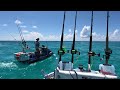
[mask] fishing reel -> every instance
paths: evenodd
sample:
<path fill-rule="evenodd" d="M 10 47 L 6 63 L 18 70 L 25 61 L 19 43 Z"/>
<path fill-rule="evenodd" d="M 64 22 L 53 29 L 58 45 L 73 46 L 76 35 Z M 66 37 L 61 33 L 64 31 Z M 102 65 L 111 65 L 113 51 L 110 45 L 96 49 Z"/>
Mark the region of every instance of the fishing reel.
<path fill-rule="evenodd" d="M 75 50 L 67 50 L 67 53 L 76 54 L 80 55 L 80 52 L 79 51 L 74 49 Z"/>
<path fill-rule="evenodd" d="M 74 49 L 75 50 L 67 50 L 67 53 L 76 54 L 80 55 L 80 52 L 79 51 Z"/>
<path fill-rule="evenodd" d="M 58 50 L 58 55 L 64 55 L 65 54 L 65 50 L 63 48 Z"/>
<path fill-rule="evenodd" d="M 91 51 L 87 53 L 89 54 L 87 55 L 92 56 L 96 56 L 100 57 L 100 53 L 96 54 L 95 52 Z"/>
<path fill-rule="evenodd" d="M 112 51 L 109 47 L 107 51 L 105 48 L 105 54 L 107 55 L 112 54 Z"/>
<path fill-rule="evenodd" d="M 75 50 L 71 50 L 71 54 L 76 54 L 80 55 L 80 52 L 74 49 Z"/>
<path fill-rule="evenodd" d="M 105 55 L 103 55 L 103 59 L 105 56 L 108 60 L 110 58 L 110 54 L 112 54 L 112 51 L 109 47 L 107 51 L 105 48 L 104 52 L 105 50 Z"/>

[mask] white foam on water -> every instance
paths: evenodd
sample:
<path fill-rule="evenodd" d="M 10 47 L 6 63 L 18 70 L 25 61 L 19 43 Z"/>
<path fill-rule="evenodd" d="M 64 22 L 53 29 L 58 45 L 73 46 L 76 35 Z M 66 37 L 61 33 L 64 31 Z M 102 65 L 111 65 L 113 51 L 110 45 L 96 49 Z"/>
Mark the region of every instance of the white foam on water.
<path fill-rule="evenodd" d="M 0 62 L 0 67 L 3 68 L 17 68 L 18 67 L 15 63 L 11 62 L 7 63 L 3 62 L 1 64 Z"/>
<path fill-rule="evenodd" d="M 56 54 L 53 54 L 53 56 L 56 56 Z"/>
<path fill-rule="evenodd" d="M 31 66 L 35 66 L 37 64 L 35 63 L 31 64 L 29 65 Z"/>
<path fill-rule="evenodd" d="M 57 54 L 53 54 L 53 56 L 56 58 L 54 59 L 58 59 L 56 55 Z"/>
<path fill-rule="evenodd" d="M 1 80 L 2 78 L 2 76 L 0 76 Z"/>

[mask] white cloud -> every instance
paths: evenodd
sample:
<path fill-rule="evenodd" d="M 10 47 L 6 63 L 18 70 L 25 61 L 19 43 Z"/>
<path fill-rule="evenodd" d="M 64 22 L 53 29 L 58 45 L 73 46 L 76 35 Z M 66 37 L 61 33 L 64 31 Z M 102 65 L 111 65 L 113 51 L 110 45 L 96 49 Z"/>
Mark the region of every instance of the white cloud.
<path fill-rule="evenodd" d="M 117 29 L 115 30 L 114 31 L 110 36 L 114 37 L 118 35 L 119 35 L 120 31 Z"/>
<path fill-rule="evenodd" d="M 72 33 L 71 29 L 69 29 L 69 33 Z M 75 33 L 78 33 L 78 30 L 75 30 Z"/>
<path fill-rule="evenodd" d="M 89 36 L 88 32 L 90 31 L 90 26 L 87 26 L 85 25 L 80 33 L 80 37 L 83 38 L 88 38 Z"/>
<path fill-rule="evenodd" d="M 85 25 L 80 33 L 80 40 L 83 41 L 89 41 L 90 31 L 90 26 L 87 26 Z M 96 41 L 105 41 L 105 35 L 98 34 L 95 32 L 92 33 L 93 38 L 92 36 L 93 39 L 91 40 Z"/>
<path fill-rule="evenodd" d="M 60 41 L 61 40 L 61 35 L 48 35 L 48 36 L 45 36 L 42 34 L 38 32 L 35 32 L 35 31 L 29 32 L 28 30 L 22 30 L 23 33 L 23 36 L 24 36 L 25 40 L 34 40 L 35 42 L 36 38 L 40 38 L 40 41 Z M 71 31 L 69 31 L 69 33 L 68 34 L 64 34 L 64 39 L 65 41 L 72 41 L 73 40 L 73 34 L 71 33 Z M 78 31 L 76 30 L 76 34 Z M 69 29 L 70 30 L 70 29 Z"/>
<path fill-rule="evenodd" d="M 95 31 L 94 33 L 93 31 L 92 35 L 93 37 L 97 37 L 98 36 Z"/>
<path fill-rule="evenodd" d="M 76 35 L 78 32 L 78 30 L 75 30 Z"/>
<path fill-rule="evenodd" d="M 109 31 L 109 41 L 120 41 L 120 30 L 117 29 L 112 32 L 110 33 Z M 106 39 L 106 32 L 105 35 L 96 33 L 97 32 L 94 32 L 92 33 L 93 37 L 93 41 L 105 41 Z M 87 41 L 88 40 L 89 42 L 89 37 L 87 38 L 79 38 L 84 41 L 84 40 Z"/>
<path fill-rule="evenodd" d="M 22 30 L 23 33 L 29 33 L 29 31 L 27 30 Z"/>
<path fill-rule="evenodd" d="M 90 31 L 90 26 L 87 26 L 85 25 L 80 33 L 80 40 L 83 41 L 89 41 Z M 91 40 L 96 41 L 105 41 L 105 35 L 98 34 L 95 32 L 92 33 L 93 38 L 92 36 L 93 39 Z"/>
<path fill-rule="evenodd" d="M 60 41 L 60 36 L 56 35 L 50 35 L 46 37 L 44 37 L 44 40 L 51 41 Z"/>
<path fill-rule="evenodd" d="M 25 40 L 31 40 L 35 41 L 37 39 L 35 38 L 40 38 L 40 41 L 60 41 L 61 39 L 61 35 L 47 35 L 47 36 L 41 33 L 33 31 L 29 31 L 25 29 L 22 30 L 23 34 Z M 90 30 L 90 26 L 87 26 L 85 25 L 82 30 L 83 31 L 77 32 L 80 30 L 75 30 L 76 34 L 76 41 L 89 41 Z M 115 29 L 113 32 L 109 32 L 109 40 L 112 41 L 120 41 L 120 31 L 119 29 Z M 94 32 L 92 33 L 93 37 L 93 41 L 105 41 L 106 39 L 106 32 L 103 36 L 103 34 L 96 33 L 98 32 Z M 64 34 L 64 41 L 72 41 L 73 39 L 73 33 L 70 28 L 68 31 L 68 33 Z M 20 36 L 18 35 L 14 35 L 14 37 L 18 40 L 20 40 Z M 4 39 L 2 35 L 1 39 Z M 81 34 L 77 36 L 78 33 L 79 33 Z M 13 40 L 12 36 L 11 39 L 11 40 Z M 9 39 L 10 41 L 10 38 L 8 38 Z"/>
<path fill-rule="evenodd" d="M 36 38 L 40 38 L 40 41 L 60 41 L 60 36 L 55 35 L 51 35 L 45 36 L 42 34 L 38 32 L 31 32 L 28 34 L 23 35 L 25 36 L 26 40 L 34 40 L 35 42 Z"/>
<path fill-rule="evenodd" d="M 7 24 L 3 24 L 2 26 L 7 26 Z"/>
<path fill-rule="evenodd" d="M 23 23 L 19 20 L 17 20 L 16 19 L 15 24 L 21 24 Z"/>
<path fill-rule="evenodd" d="M 32 26 L 32 28 L 39 28 L 36 26 Z"/>
<path fill-rule="evenodd" d="M 64 34 L 64 40 L 67 41 L 72 41 L 73 39 L 73 32 L 72 34 L 71 29 L 69 29 L 69 33 L 68 34 Z M 75 30 L 76 38 L 77 41 L 77 36 L 78 30 Z"/>
<path fill-rule="evenodd" d="M 35 40 L 36 38 L 40 38 L 40 40 L 43 40 L 44 39 L 42 34 L 41 33 L 32 31 L 33 32 L 29 32 L 25 34 L 24 35 L 25 40 Z"/>
<path fill-rule="evenodd" d="M 105 41 L 106 39 L 105 40 L 106 36 L 105 35 L 97 34 L 95 31 L 93 34 L 92 32 L 93 37 L 93 41 Z"/>
<path fill-rule="evenodd" d="M 73 34 L 69 33 L 70 34 L 65 34 L 64 36 L 64 40 L 69 41 L 71 41 L 73 38 Z"/>
<path fill-rule="evenodd" d="M 116 29 L 113 34 L 114 35 L 118 35 L 118 34 L 120 31 L 117 29 Z"/>
<path fill-rule="evenodd" d="M 113 41 L 120 41 L 120 30 L 117 29 L 115 30 L 111 33 L 109 35 L 110 40 Z"/>
<path fill-rule="evenodd" d="M 71 29 L 69 29 L 69 33 L 71 33 Z"/>
<path fill-rule="evenodd" d="M 38 32 L 33 32 L 35 31 L 30 32 L 26 30 L 22 31 L 24 32 L 23 35 L 26 41 L 27 40 L 31 40 L 35 41 L 37 39 L 35 38 L 40 38 L 40 41 L 60 41 L 61 39 L 61 35 L 51 35 L 45 36 L 42 34 Z M 109 34 L 109 40 L 112 41 L 110 40 L 115 41 L 120 41 L 120 33 L 119 35 L 120 31 L 118 30 L 116 30 L 112 32 L 110 36 Z M 93 41 L 105 41 L 106 39 L 106 33 L 105 35 L 99 34 L 95 32 L 92 33 L 93 37 Z M 70 33 L 66 34 L 64 34 L 64 41 L 72 41 L 73 39 L 73 33 L 68 32 Z M 79 37 L 81 38 L 77 37 L 77 34 L 76 36 L 76 41 L 89 41 L 89 37 L 87 38 Z"/>
<path fill-rule="evenodd" d="M 28 26 L 21 26 L 19 27 L 25 28 Z"/>

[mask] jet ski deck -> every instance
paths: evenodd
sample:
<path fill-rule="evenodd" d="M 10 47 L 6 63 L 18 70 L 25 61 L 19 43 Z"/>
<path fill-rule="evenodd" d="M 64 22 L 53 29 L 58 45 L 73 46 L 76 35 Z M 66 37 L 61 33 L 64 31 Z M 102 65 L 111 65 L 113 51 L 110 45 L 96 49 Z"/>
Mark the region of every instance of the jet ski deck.
<path fill-rule="evenodd" d="M 47 58 L 48 58 L 53 55 L 53 52 L 47 48 L 43 47 L 45 48 L 42 47 L 42 52 L 43 53 L 39 54 L 36 52 L 25 52 L 27 53 L 22 52 L 14 53 L 14 56 L 17 61 L 25 63 L 29 63 L 29 64 L 40 61 L 45 60 Z"/>

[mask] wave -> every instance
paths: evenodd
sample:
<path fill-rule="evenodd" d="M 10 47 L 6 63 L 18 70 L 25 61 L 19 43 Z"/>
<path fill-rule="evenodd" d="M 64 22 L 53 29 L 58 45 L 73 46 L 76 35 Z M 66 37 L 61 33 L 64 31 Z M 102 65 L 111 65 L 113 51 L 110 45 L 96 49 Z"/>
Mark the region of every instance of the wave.
<path fill-rule="evenodd" d="M 15 63 L 11 62 L 1 62 L 0 64 L 0 68 L 17 68 L 18 67 Z"/>

